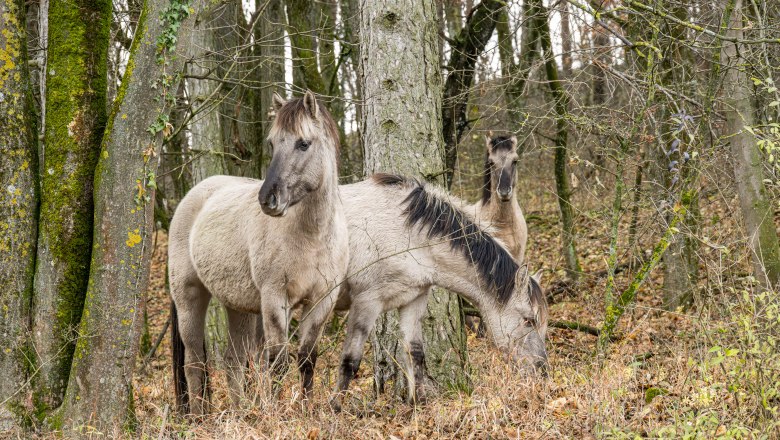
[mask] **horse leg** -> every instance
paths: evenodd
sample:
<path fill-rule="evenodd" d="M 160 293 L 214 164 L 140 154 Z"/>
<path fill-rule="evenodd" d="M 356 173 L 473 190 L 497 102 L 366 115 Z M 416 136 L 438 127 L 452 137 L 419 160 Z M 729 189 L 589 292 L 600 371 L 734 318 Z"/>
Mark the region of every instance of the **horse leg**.
<path fill-rule="evenodd" d="M 313 376 L 317 358 L 317 344 L 322 333 L 323 328 L 328 317 L 331 313 L 335 304 L 332 297 L 329 295 L 319 299 L 315 299 L 314 304 L 305 307 L 302 313 L 302 318 L 297 331 L 300 342 L 297 360 L 305 397 L 308 397 L 313 387 Z"/>
<path fill-rule="evenodd" d="M 407 379 L 408 389 L 407 401 L 411 404 L 424 401 L 427 375 L 423 345 L 422 319 L 427 309 L 428 295 L 427 287 L 415 300 L 399 309 L 399 324 L 403 339 L 403 346 L 407 356 L 403 356 L 403 365 L 406 371 L 405 375 Z"/>
<path fill-rule="evenodd" d="M 382 311 L 382 305 L 376 301 L 361 301 L 357 299 L 350 308 L 347 325 L 347 329 L 341 359 L 340 376 L 338 384 L 338 390 L 341 394 L 348 389 L 349 385 L 359 368 L 363 355 L 363 347 L 370 333 L 373 329 L 377 318 Z M 362 295 L 367 298 L 378 296 L 366 290 Z M 332 404 L 335 410 L 340 410 L 340 403 L 333 399 Z"/>
<path fill-rule="evenodd" d="M 234 407 L 238 407 L 244 390 L 244 379 L 247 356 L 248 355 L 254 334 L 255 315 L 226 308 L 227 312 L 228 326 L 229 335 L 225 355 L 225 361 L 228 375 L 227 376 L 231 401 Z"/>
<path fill-rule="evenodd" d="M 269 293 L 263 293 L 262 307 L 262 328 L 264 347 L 261 347 L 267 368 L 271 371 L 272 389 L 274 393 L 278 392 L 283 377 L 287 369 L 287 354 L 289 319 L 290 312 L 286 300 L 286 296 Z"/>
<path fill-rule="evenodd" d="M 189 413 L 195 415 L 202 415 L 207 410 L 206 391 L 206 356 L 204 343 L 205 339 L 204 331 L 206 315 L 211 295 L 205 287 L 198 280 L 183 283 L 183 287 L 179 289 L 172 283 L 172 292 L 183 292 L 176 304 L 180 336 L 185 349 L 184 364 L 184 370 L 187 384 L 189 399 Z"/>

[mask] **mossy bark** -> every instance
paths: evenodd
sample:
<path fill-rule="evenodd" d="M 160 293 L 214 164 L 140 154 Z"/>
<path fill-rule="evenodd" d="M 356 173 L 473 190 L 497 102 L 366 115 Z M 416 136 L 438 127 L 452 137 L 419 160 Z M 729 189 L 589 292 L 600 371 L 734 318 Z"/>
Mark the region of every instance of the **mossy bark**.
<path fill-rule="evenodd" d="M 147 288 L 151 250 L 151 237 L 154 208 L 154 178 L 162 137 L 160 132 L 150 133 L 169 112 L 184 60 L 180 53 L 190 41 L 190 32 L 197 6 L 184 0 L 145 0 L 135 35 L 125 75 L 107 124 L 95 176 L 95 223 L 89 281 L 67 391 L 59 411 L 50 419 L 54 427 L 61 428 L 67 437 L 96 430 L 112 437 L 133 425 L 132 376 L 138 349 L 141 297 Z M 178 40 L 177 51 L 171 46 Z"/>
<path fill-rule="evenodd" d="M 780 247 L 776 230 L 773 220 L 773 211 L 769 195 L 764 184 L 763 161 L 754 136 L 744 128 L 755 123 L 754 111 L 748 74 L 742 53 L 748 49 L 741 44 L 723 41 L 721 60 L 727 68 L 723 94 L 725 103 L 723 111 L 726 118 L 724 134 L 729 136 L 731 159 L 733 165 L 740 206 L 752 257 L 755 278 L 767 288 L 776 288 L 780 279 Z M 725 37 L 743 40 L 743 24 L 742 0 L 736 0 Z"/>
<path fill-rule="evenodd" d="M 72 2 L 55 1 L 49 5 L 44 137 L 41 147 L 40 166 L 41 198 L 33 312 L 33 335 L 35 351 L 38 355 L 35 402 L 41 416 L 61 403 L 67 383 L 78 324 L 80 320 L 89 273 L 93 215 L 93 180 L 103 132 L 106 122 L 107 56 L 112 10 L 111 0 L 81 0 Z"/>
<path fill-rule="evenodd" d="M 366 99 L 362 114 L 366 172 L 388 171 L 440 182 L 443 171 L 443 146 L 441 116 L 442 82 L 438 61 L 436 7 L 433 1 L 406 0 L 400 1 L 383 0 L 363 3 L 361 8 L 360 79 Z M 468 388 L 467 361 L 464 327 L 459 298 L 455 295 L 436 288 L 434 294 L 429 296 L 428 313 L 423 321 L 424 343 L 428 373 L 440 386 Z M 375 363 L 375 383 L 378 390 L 384 389 L 387 379 L 395 380 L 396 390 L 402 390 L 404 382 L 397 368 L 399 358 L 409 356 L 399 343 L 397 313 L 393 312 L 380 317 L 373 340 Z"/>
<path fill-rule="evenodd" d="M 28 422 L 32 408 L 28 406 L 30 391 L 27 387 L 33 353 L 30 349 L 29 332 L 30 307 L 32 298 L 37 230 L 37 210 L 38 202 L 37 169 L 36 116 L 33 111 L 27 63 L 24 2 L 20 0 L 1 0 L 0 5 L 0 154 L 3 158 L 0 162 L 0 278 L 0 380 L 0 433 L 16 430 Z"/>

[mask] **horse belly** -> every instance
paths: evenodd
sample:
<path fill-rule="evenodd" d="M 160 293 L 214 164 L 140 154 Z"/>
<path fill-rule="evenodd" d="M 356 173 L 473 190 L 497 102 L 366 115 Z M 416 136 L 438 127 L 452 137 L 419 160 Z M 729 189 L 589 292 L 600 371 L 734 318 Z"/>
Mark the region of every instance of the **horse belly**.
<path fill-rule="evenodd" d="M 202 234 L 191 239 L 190 254 L 194 266 L 199 278 L 215 299 L 219 301 L 225 306 L 235 310 L 252 313 L 260 313 L 261 309 L 260 294 L 252 279 L 251 270 L 248 254 L 244 248 L 240 246 L 231 234 Z"/>

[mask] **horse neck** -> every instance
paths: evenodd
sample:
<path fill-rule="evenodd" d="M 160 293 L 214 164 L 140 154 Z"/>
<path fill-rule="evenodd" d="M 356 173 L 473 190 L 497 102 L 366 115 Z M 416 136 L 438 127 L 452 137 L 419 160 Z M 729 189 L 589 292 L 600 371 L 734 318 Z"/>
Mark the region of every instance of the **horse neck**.
<path fill-rule="evenodd" d="M 481 277 L 476 266 L 468 260 L 457 250 L 453 250 L 448 243 L 430 247 L 435 263 L 435 269 L 433 275 L 434 284 L 458 294 L 473 304 L 481 311 L 488 309 L 495 309 L 499 307 L 493 287 Z"/>
<path fill-rule="evenodd" d="M 302 200 L 295 211 L 296 219 L 292 223 L 296 231 L 310 236 L 314 236 L 318 237 L 332 229 L 334 223 L 339 216 L 343 216 L 342 204 L 338 190 L 338 177 L 335 164 L 326 171 L 322 186 Z"/>
<path fill-rule="evenodd" d="M 517 200 L 515 189 L 510 201 L 506 202 L 502 202 L 495 197 L 495 183 L 491 181 L 491 197 L 488 203 L 484 204 L 482 208 L 483 213 L 482 217 L 489 220 L 495 225 L 505 224 L 514 222 L 514 219 L 521 213 L 521 209 Z"/>

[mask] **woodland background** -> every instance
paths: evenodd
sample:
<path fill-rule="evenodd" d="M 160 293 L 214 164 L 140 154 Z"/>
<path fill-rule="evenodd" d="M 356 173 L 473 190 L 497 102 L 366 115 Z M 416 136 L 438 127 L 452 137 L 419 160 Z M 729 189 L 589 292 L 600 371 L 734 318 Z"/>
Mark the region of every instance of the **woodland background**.
<path fill-rule="evenodd" d="M 0 207 L 0 432 L 4 436 L 307 438 L 327 437 L 470 438 L 593 438 L 598 437 L 777 438 L 780 433 L 780 301 L 776 292 L 780 270 L 779 221 L 780 4 L 767 0 L 317 0 L 0 0 Z M 348 184 L 376 171 L 394 171 L 434 181 L 470 201 L 481 192 L 485 134 L 516 134 L 522 151 L 517 194 L 529 225 L 528 260 L 532 270 L 541 269 L 551 311 L 549 379 L 520 379 L 487 341 L 466 330 L 465 316 L 475 313 L 451 294 L 438 291 L 431 297 L 429 327 L 449 323 L 443 338 L 426 341 L 432 376 L 442 385 L 438 396 L 418 408 L 403 404 L 387 353 L 394 353 L 393 317 L 383 319 L 349 405 L 337 416 L 327 404 L 335 379 L 343 317 L 335 316 L 320 356 L 315 397 L 302 402 L 296 372 L 290 372 L 280 397 L 270 397 L 258 367 L 252 403 L 230 410 L 219 362 L 225 338 L 220 307 L 214 303 L 209 315 L 209 349 L 213 365 L 213 414 L 200 421 L 187 420 L 175 412 L 167 333 L 170 301 L 165 283 L 166 229 L 178 201 L 196 182 L 216 173 L 262 178 L 272 153 L 264 140 L 272 117 L 271 95 L 296 96 L 312 89 L 338 121 L 341 133 L 341 181 Z"/>

